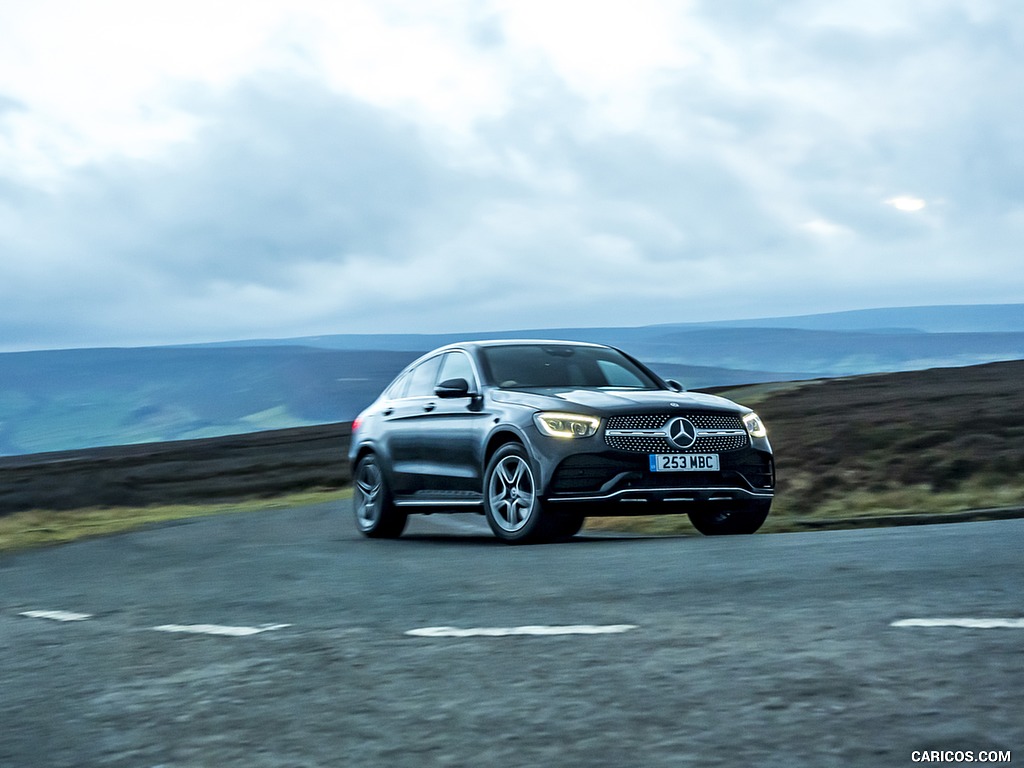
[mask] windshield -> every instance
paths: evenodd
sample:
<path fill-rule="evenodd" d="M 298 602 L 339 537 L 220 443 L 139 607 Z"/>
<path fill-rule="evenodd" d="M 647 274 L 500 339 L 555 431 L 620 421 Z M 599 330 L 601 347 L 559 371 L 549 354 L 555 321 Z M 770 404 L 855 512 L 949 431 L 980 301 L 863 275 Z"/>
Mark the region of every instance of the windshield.
<path fill-rule="evenodd" d="M 622 354 L 610 348 L 566 345 L 520 345 L 515 344 L 481 348 L 481 356 L 491 381 L 503 388 L 574 388 L 661 389 L 660 385 L 647 373 Z"/>

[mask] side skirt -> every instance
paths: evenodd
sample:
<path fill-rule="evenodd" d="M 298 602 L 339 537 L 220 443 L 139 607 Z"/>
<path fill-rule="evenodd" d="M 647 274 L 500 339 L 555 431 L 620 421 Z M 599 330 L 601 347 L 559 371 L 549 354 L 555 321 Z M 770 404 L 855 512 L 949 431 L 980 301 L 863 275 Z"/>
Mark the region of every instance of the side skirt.
<path fill-rule="evenodd" d="M 482 509 L 483 501 L 482 494 L 468 491 L 445 491 L 421 492 L 402 497 L 396 497 L 395 502 L 396 506 L 407 508 L 432 508 L 432 511 L 476 511 Z"/>

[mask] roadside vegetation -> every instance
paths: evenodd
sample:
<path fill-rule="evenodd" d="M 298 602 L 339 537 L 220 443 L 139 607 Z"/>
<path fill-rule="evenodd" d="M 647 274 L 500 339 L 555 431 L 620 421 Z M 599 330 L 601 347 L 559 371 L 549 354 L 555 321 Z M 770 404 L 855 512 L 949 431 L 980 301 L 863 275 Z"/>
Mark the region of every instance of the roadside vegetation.
<path fill-rule="evenodd" d="M 70 510 L 31 510 L 0 517 L 0 553 L 65 543 L 87 538 L 117 534 L 182 519 L 280 509 L 312 504 L 338 502 L 351 497 L 351 489 L 314 491 L 279 496 L 271 499 L 256 499 L 233 503 L 204 504 L 200 503 L 137 507 L 98 507 Z"/>
<path fill-rule="evenodd" d="M 828 381 L 767 397 L 758 407 L 769 426 L 778 457 L 779 511 L 790 515 L 833 515 L 882 508 L 887 511 L 928 512 L 957 508 L 1014 504 L 1024 502 L 1024 410 L 1019 407 L 1019 393 L 1024 361 L 954 369 L 944 369 Z"/>

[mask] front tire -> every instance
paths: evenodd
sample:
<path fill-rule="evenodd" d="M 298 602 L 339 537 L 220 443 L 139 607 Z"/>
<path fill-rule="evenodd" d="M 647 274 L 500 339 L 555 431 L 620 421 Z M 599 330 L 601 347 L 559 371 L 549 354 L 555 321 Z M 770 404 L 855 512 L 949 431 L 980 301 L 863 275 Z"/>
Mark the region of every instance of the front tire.
<path fill-rule="evenodd" d="M 496 537 L 508 543 L 528 543 L 542 540 L 547 532 L 544 519 L 544 511 L 539 497 L 535 475 L 525 448 L 517 443 L 508 443 L 497 450 L 488 463 L 484 476 L 484 505 L 487 521 Z"/>
<path fill-rule="evenodd" d="M 747 506 L 696 511 L 688 513 L 688 517 L 695 528 L 704 535 L 741 535 L 754 533 L 763 525 L 770 511 L 770 504 L 752 504 Z"/>
<path fill-rule="evenodd" d="M 398 538 L 405 528 L 408 515 L 395 505 L 386 479 L 376 457 L 371 454 L 366 454 L 358 461 L 354 473 L 353 480 L 354 484 L 353 503 L 356 525 L 361 533 L 370 538 Z"/>
<path fill-rule="evenodd" d="M 567 541 L 576 535 L 582 528 L 585 522 L 585 515 L 580 512 L 565 512 L 552 518 L 549 523 L 549 538 L 555 541 Z"/>

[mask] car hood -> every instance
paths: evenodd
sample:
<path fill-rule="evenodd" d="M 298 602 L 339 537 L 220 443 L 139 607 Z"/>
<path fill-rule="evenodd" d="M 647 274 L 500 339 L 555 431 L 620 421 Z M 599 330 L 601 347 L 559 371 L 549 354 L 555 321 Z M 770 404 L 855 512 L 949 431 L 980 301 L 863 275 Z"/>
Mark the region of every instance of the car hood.
<path fill-rule="evenodd" d="M 745 413 L 750 410 L 722 397 L 694 392 L 684 392 L 629 390 L 569 389 L 545 388 L 528 390 L 495 390 L 492 396 L 496 401 L 514 403 L 543 410 L 563 410 L 575 407 L 585 411 L 630 413 L 676 409 L 707 409 L 726 410 L 736 413 Z"/>

